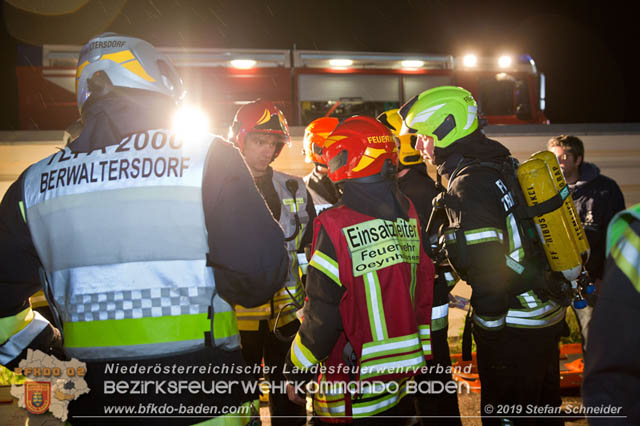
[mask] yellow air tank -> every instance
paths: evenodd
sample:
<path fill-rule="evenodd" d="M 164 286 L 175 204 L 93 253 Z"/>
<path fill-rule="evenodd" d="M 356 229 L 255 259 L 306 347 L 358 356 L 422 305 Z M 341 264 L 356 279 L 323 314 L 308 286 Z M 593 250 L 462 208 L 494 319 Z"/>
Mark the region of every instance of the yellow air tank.
<path fill-rule="evenodd" d="M 590 254 L 590 246 L 585 233 L 579 216 L 576 210 L 571 194 L 568 194 L 564 201 L 562 208 L 564 212 L 566 221 L 570 226 L 571 235 L 575 245 L 582 257 L 583 264 L 586 264 Z M 556 192 L 565 191 L 569 191 L 561 169 L 556 156 L 550 151 L 541 151 L 532 155 L 532 158 L 537 158 L 542 159 L 546 163 L 553 180 Z"/>
<path fill-rule="evenodd" d="M 582 270 L 582 260 L 570 232 L 572 232 L 571 225 L 566 221 L 564 209 L 560 208 L 534 218 L 546 256 L 552 270 L 562 273 L 567 280 L 574 281 L 579 277 Z M 554 182 L 545 161 L 539 158 L 531 158 L 520 165 L 517 170 L 517 176 L 528 206 L 534 206 L 550 199 L 558 193 Z"/>

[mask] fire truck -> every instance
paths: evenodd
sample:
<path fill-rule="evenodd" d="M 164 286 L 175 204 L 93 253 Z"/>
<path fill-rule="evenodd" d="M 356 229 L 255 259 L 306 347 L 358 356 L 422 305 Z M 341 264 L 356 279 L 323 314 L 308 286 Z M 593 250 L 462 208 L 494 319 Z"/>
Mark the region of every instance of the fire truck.
<path fill-rule="evenodd" d="M 178 67 L 187 89 L 186 101 L 202 110 L 209 119 L 212 129 L 221 130 L 227 127 L 239 106 L 257 98 L 272 100 L 282 109 L 292 126 L 304 126 L 316 118 L 329 115 L 343 119 L 359 113 L 376 117 L 380 112 L 397 107 L 426 89 L 442 85 L 462 86 L 472 92 L 480 105 L 480 111 L 490 124 L 534 124 L 549 123 L 545 115 L 545 78 L 529 55 L 490 57 L 393 53 L 302 50 L 291 49 L 273 50 L 187 48 L 160 48 Z M 18 56 L 17 72 L 20 126 L 22 130 L 38 129 L 47 130 L 64 129 L 78 118 L 75 95 L 75 68 L 81 46 L 46 45 L 42 47 L 21 46 Z"/>

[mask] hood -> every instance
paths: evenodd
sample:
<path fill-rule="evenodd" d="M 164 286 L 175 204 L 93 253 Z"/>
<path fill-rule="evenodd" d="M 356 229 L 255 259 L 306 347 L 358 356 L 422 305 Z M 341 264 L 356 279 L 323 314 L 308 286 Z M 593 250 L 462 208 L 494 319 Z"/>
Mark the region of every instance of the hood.
<path fill-rule="evenodd" d="M 127 135 L 152 129 L 167 128 L 171 125 L 171 115 L 175 110 L 175 106 L 170 98 L 150 92 L 138 91 L 126 94 L 109 94 L 85 105 L 83 112 L 83 118 L 84 127 L 78 138 L 69 145 L 73 152 L 86 152 L 117 144 Z"/>
<path fill-rule="evenodd" d="M 600 175 L 600 170 L 595 164 L 587 162 L 583 162 L 580 166 L 580 175 L 578 180 L 575 184 L 569 186 L 580 186 L 592 181 Z"/>
<path fill-rule="evenodd" d="M 448 179 L 452 172 L 456 169 L 458 165 L 469 160 L 476 160 L 499 163 L 505 161 L 510 155 L 510 151 L 503 145 L 497 141 L 488 138 L 480 129 L 465 137 L 460 139 L 446 148 L 435 148 L 434 152 L 435 156 L 435 161 L 439 174 Z"/>

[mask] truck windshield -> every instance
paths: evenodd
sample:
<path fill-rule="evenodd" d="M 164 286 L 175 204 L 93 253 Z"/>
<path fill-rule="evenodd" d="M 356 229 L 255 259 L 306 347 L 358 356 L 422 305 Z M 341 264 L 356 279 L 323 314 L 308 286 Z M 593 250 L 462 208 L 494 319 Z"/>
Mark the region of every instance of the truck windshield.
<path fill-rule="evenodd" d="M 503 73 L 499 73 L 489 77 L 481 77 L 478 82 L 478 99 L 482 113 L 488 116 L 494 116 L 515 115 L 519 104 L 529 108 L 529 91 L 526 79 L 520 79 L 510 74 Z"/>
<path fill-rule="evenodd" d="M 338 118 L 341 121 L 354 115 L 365 115 L 374 117 L 387 110 L 399 107 L 400 103 L 396 101 L 364 101 L 360 99 L 346 98 L 341 98 L 340 100 L 332 101 L 302 101 L 300 104 L 302 125 L 306 126 L 312 121 L 316 119 L 327 115 Z"/>

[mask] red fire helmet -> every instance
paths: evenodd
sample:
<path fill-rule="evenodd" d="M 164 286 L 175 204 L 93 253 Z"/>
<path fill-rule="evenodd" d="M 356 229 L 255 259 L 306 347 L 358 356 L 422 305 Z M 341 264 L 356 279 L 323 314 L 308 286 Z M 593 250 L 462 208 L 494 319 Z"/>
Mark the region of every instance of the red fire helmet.
<path fill-rule="evenodd" d="M 354 116 L 341 123 L 327 138 L 323 150 L 323 157 L 329 168 L 329 178 L 334 182 L 339 182 L 348 179 L 356 179 L 374 175 L 380 173 L 386 161 L 390 160 L 394 167 L 398 166 L 397 148 L 393 135 L 387 127 L 372 117 L 362 116 Z"/>
<path fill-rule="evenodd" d="M 281 110 L 276 107 L 272 102 L 258 99 L 243 106 L 237 111 L 232 124 L 229 130 L 229 139 L 242 151 L 244 147 L 244 142 L 248 133 L 262 133 L 282 135 L 283 139 L 276 151 L 273 158 L 274 160 L 280 153 L 284 144 L 289 142 L 290 138 L 288 125 L 285 117 Z"/>
<path fill-rule="evenodd" d="M 312 162 L 321 165 L 326 165 L 322 157 L 322 152 L 327 136 L 337 127 L 339 120 L 334 117 L 322 117 L 313 121 L 306 127 L 304 135 L 303 146 L 305 156 L 305 160 L 307 163 Z"/>

